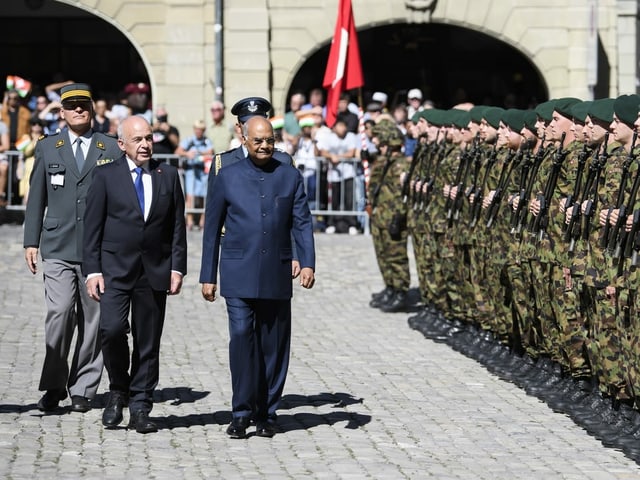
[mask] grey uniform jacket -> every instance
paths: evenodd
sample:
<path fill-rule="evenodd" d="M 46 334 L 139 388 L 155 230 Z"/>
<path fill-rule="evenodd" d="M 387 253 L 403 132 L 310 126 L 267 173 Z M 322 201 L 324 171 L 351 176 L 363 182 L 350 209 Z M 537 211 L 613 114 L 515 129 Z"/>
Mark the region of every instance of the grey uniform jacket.
<path fill-rule="evenodd" d="M 93 133 L 82 171 L 78 171 L 67 128 L 60 132 L 40 139 L 36 146 L 34 167 L 31 175 L 28 201 L 25 216 L 23 247 L 39 247 L 43 258 L 57 259 L 72 262 L 82 262 L 85 203 L 87 193 L 95 166 L 119 158 L 122 154 L 115 138 L 97 132 Z"/>

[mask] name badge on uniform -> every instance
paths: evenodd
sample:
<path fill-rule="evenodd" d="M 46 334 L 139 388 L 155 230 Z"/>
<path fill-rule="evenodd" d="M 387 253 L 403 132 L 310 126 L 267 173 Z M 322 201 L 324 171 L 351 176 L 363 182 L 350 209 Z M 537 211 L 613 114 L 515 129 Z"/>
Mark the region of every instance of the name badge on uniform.
<path fill-rule="evenodd" d="M 64 186 L 64 175 L 62 174 L 54 174 L 52 175 L 51 176 L 51 184 L 54 186 Z"/>

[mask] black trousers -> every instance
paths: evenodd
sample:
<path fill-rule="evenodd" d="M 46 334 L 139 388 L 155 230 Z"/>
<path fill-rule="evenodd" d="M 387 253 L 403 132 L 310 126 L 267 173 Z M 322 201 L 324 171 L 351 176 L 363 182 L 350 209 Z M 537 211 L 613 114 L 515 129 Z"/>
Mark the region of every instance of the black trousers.
<path fill-rule="evenodd" d="M 111 390 L 129 394 L 129 408 L 131 412 L 143 410 L 150 413 L 153 403 L 153 392 L 158 384 L 159 374 L 159 352 L 166 307 L 167 292 L 152 290 L 145 274 L 141 272 L 135 286 L 128 291 L 106 286 L 105 291 L 101 298 L 101 311 L 100 326 L 104 364 L 109 376 Z M 128 333 L 132 333 L 133 349 L 130 355 L 128 340 Z M 131 325 L 129 321 L 129 313 L 131 313 Z"/>

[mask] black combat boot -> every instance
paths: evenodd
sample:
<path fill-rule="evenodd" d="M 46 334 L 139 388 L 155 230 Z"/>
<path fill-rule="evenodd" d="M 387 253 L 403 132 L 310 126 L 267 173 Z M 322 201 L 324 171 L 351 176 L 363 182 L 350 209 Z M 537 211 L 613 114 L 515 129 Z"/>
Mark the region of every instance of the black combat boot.
<path fill-rule="evenodd" d="M 388 302 L 380 306 L 380 309 L 385 312 L 389 313 L 406 311 L 407 307 L 407 291 L 395 290 L 395 292 Z"/>
<path fill-rule="evenodd" d="M 381 292 L 379 296 L 372 298 L 369 304 L 371 308 L 379 308 L 383 305 L 388 304 L 394 295 L 395 291 L 392 287 L 388 286 Z"/>

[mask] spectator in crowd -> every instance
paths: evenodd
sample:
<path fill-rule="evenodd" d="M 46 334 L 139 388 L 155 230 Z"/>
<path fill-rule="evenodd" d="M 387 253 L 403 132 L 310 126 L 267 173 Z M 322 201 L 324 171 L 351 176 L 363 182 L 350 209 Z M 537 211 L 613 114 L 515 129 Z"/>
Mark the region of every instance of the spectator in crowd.
<path fill-rule="evenodd" d="M 303 175 L 305 188 L 309 204 L 309 208 L 313 210 L 317 207 L 316 192 L 317 185 L 318 157 L 320 153 L 317 146 L 317 142 L 313 136 L 313 130 L 315 122 L 312 116 L 307 116 L 300 119 L 299 124 L 301 130 L 301 134 L 298 140 L 295 151 L 295 164 Z"/>
<path fill-rule="evenodd" d="M 8 127 L 4 122 L 0 120 L 0 207 L 5 207 L 8 202 L 6 189 L 7 185 L 9 160 L 4 153 L 9 149 L 9 138 Z"/>
<path fill-rule="evenodd" d="M 234 136 L 234 131 L 232 125 L 225 120 L 225 109 L 224 104 L 220 101 L 217 100 L 212 102 L 210 110 L 211 111 L 212 125 L 210 131 L 210 137 L 215 151 L 221 152 L 230 148 L 230 144 Z"/>
<path fill-rule="evenodd" d="M 309 103 L 303 105 L 300 110 L 296 112 L 296 116 L 298 120 L 304 116 L 310 113 L 309 110 L 313 113 L 321 115 L 323 120 L 326 116 L 326 108 L 324 105 L 324 93 L 323 89 L 319 88 L 315 88 L 310 91 L 309 98 Z"/>
<path fill-rule="evenodd" d="M 118 144 L 123 154 L 114 161 L 96 168 L 86 201 L 84 246 L 82 268 L 87 278 L 85 292 L 101 307 L 100 326 L 104 364 L 109 376 L 109 398 L 102 415 L 102 424 L 113 429 L 123 421 L 123 407 L 128 404 L 130 419 L 128 428 L 142 434 L 158 431 L 158 427 L 149 417 L 153 404 L 153 395 L 158 383 L 161 335 L 165 318 L 167 296 L 180 293 L 187 267 L 187 248 L 184 218 L 184 198 L 177 169 L 173 166 L 152 159 L 153 136 L 151 126 L 142 116 L 133 116 L 124 120 L 119 129 Z M 132 336 L 133 352 L 129 347 L 129 332 Z"/>
<path fill-rule="evenodd" d="M 423 96 L 421 90 L 417 88 L 413 88 L 408 91 L 407 96 L 408 105 L 407 108 L 407 114 L 408 118 L 413 118 L 415 113 L 423 110 L 422 102 Z"/>
<path fill-rule="evenodd" d="M 22 199 L 22 204 L 26 206 L 28 199 L 29 183 L 35 159 L 35 148 L 38 141 L 44 132 L 44 122 L 35 116 L 30 119 L 31 129 L 28 139 L 28 143 L 21 150 L 23 153 L 22 169 L 21 173 L 18 177 L 19 181 L 18 187 L 19 195 Z"/>
<path fill-rule="evenodd" d="M 185 173 L 184 181 L 185 187 L 185 204 L 187 211 L 186 221 L 188 230 L 194 229 L 194 214 L 189 210 L 195 208 L 204 208 L 204 200 L 206 197 L 208 176 L 214 151 L 213 144 L 209 138 L 205 135 L 206 125 L 203 120 L 197 120 L 193 125 L 194 134 L 183 140 L 175 151 L 176 154 L 187 159 L 184 165 Z M 204 228 L 204 214 L 201 214 L 199 220 L 199 228 Z"/>
<path fill-rule="evenodd" d="M 337 113 L 336 118 L 342 120 L 346 124 L 348 132 L 358 133 L 359 129 L 359 120 L 358 115 L 354 114 L 349 110 L 350 98 L 349 93 L 343 92 L 339 97 Z"/>
<path fill-rule="evenodd" d="M 294 146 L 290 142 L 284 138 L 283 130 L 284 126 L 284 118 L 281 116 L 275 116 L 268 119 L 272 125 L 275 140 L 274 147 L 277 150 L 283 151 L 292 156 L 294 150 Z"/>
<path fill-rule="evenodd" d="M 110 130 L 110 121 L 107 115 L 107 103 L 104 99 L 100 99 L 95 102 L 95 108 L 92 127 L 94 131 L 102 133 L 108 133 Z"/>
<path fill-rule="evenodd" d="M 29 121 L 31 117 L 31 113 L 29 109 L 23 105 L 18 90 L 10 89 L 5 94 L 1 115 L 2 121 L 7 125 L 9 132 L 10 149 L 15 150 L 16 141 L 24 136 L 29 134 L 30 130 L 30 125 Z"/>
<path fill-rule="evenodd" d="M 364 124 L 365 142 L 366 150 L 369 154 L 371 156 L 375 155 L 378 151 L 376 144 L 373 141 L 374 136 L 373 132 L 373 128 L 375 124 L 374 120 L 369 119 L 365 120 Z"/>
<path fill-rule="evenodd" d="M 395 122 L 395 126 L 404 134 L 406 135 L 406 130 L 407 112 L 407 108 L 404 103 L 400 103 L 393 108 L 392 113 L 393 121 Z"/>
<path fill-rule="evenodd" d="M 377 123 L 378 119 L 382 113 L 382 105 L 378 102 L 371 102 L 366 106 L 366 111 L 364 115 L 364 121 L 370 119 Z"/>
<path fill-rule="evenodd" d="M 177 128 L 169 123 L 167 110 L 162 105 L 156 109 L 155 116 L 156 121 L 154 122 L 152 127 L 153 135 L 153 150 L 154 154 L 174 154 L 180 143 L 179 132 Z"/>
<path fill-rule="evenodd" d="M 136 83 L 130 83 L 125 86 L 124 91 L 127 100 L 126 104 L 131 111 L 131 115 L 141 115 L 151 124 L 153 120 L 153 113 L 149 107 L 150 103 L 150 87 L 145 83 L 140 82 Z"/>
<path fill-rule="evenodd" d="M 50 101 L 44 96 L 39 96 L 37 99 L 37 108 L 32 116 L 38 118 L 44 122 L 44 134 L 51 135 L 61 130 L 66 125 L 60 113 L 61 109 L 61 104 L 59 100 L 54 100 Z"/>
<path fill-rule="evenodd" d="M 25 213 L 24 236 L 25 260 L 31 273 L 36 275 L 39 253 L 41 254 L 46 304 L 45 333 L 46 350 L 39 388 L 46 391 L 38 403 L 38 408 L 44 412 L 55 410 L 69 392 L 72 400 L 71 411 L 87 412 L 100 383 L 103 365 L 99 339 L 100 306 L 91 300 L 84 285 L 84 278 L 81 269 L 84 227 L 85 223 L 79 212 L 84 212 L 87 193 L 97 162 L 107 162 L 121 154 L 115 139 L 91 130 L 93 104 L 90 90 L 87 84 L 69 84 L 61 89 L 62 114 L 69 128 L 38 141 L 35 150 L 36 159 L 30 182 L 29 197 Z M 77 333 L 71 365 L 68 364 L 72 337 Z"/>
<path fill-rule="evenodd" d="M 305 95 L 299 92 L 297 92 L 291 95 L 289 103 L 289 111 L 286 112 L 284 116 L 284 131 L 283 135 L 290 143 L 295 144 L 297 143 L 297 139 L 301 133 L 301 130 L 299 124 L 299 118 L 296 116 L 306 101 Z"/>
<path fill-rule="evenodd" d="M 355 205 L 354 199 L 356 170 L 355 163 L 359 146 L 359 138 L 352 132 L 348 132 L 346 124 L 341 120 L 337 120 L 330 135 L 326 136 L 318 146 L 321 155 L 327 159 L 328 163 L 327 181 L 330 203 L 332 211 L 353 210 Z M 348 231 L 349 234 L 354 235 L 358 233 L 356 217 L 351 215 L 346 216 L 328 215 L 326 233 L 331 233 Z"/>
<path fill-rule="evenodd" d="M 388 104 L 387 106 L 388 99 L 388 95 L 383 92 L 377 91 L 372 94 L 371 100 L 380 104 L 381 108 L 381 112 L 388 113 Z"/>
<path fill-rule="evenodd" d="M 74 83 L 72 80 L 62 80 L 62 74 L 56 74 L 53 82 L 45 87 L 45 93 L 50 103 L 51 102 L 61 102 L 61 89 L 64 87 Z"/>

